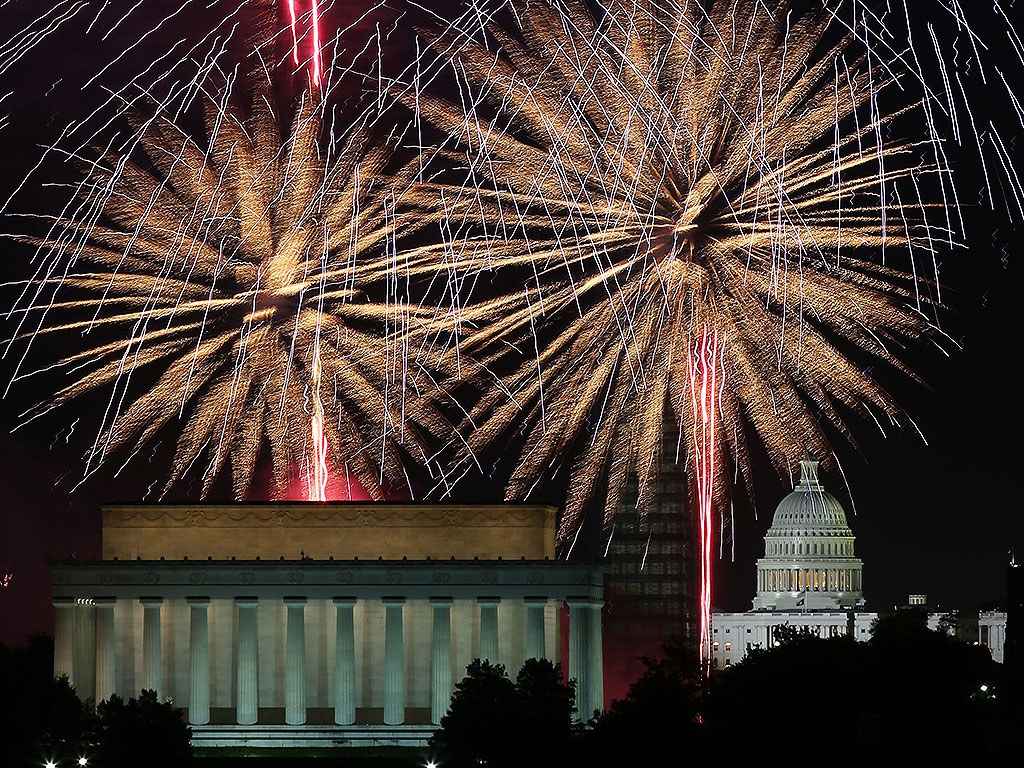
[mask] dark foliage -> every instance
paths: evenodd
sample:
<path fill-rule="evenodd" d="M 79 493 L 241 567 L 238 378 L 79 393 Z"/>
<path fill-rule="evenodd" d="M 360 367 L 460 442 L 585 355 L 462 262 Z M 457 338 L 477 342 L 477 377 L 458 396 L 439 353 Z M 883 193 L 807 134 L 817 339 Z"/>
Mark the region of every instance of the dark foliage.
<path fill-rule="evenodd" d="M 868 755 L 908 764 L 950 764 L 959 760 L 987 762 L 1009 757 L 1016 729 L 1006 727 L 1009 712 L 994 695 L 1000 688 L 1001 666 L 992 662 L 987 650 L 961 642 L 945 632 L 928 630 L 924 616 L 905 611 L 877 620 L 868 643 L 858 643 L 847 637 L 823 639 L 798 631 L 777 633 L 780 645 L 770 650 L 755 649 L 741 663 L 721 672 L 711 683 L 703 711 L 709 737 L 726 762 L 763 761 L 767 751 L 786 744 L 786 751 L 826 756 L 832 765 L 860 765 Z"/>
<path fill-rule="evenodd" d="M 564 766 L 570 757 L 574 742 L 575 684 L 564 684 L 559 666 L 545 660 L 530 659 L 526 662 L 513 684 L 502 665 L 477 659 L 467 667 L 467 675 L 456 687 L 448 713 L 441 720 L 440 727 L 431 738 L 430 745 L 446 768 L 489 766 L 493 768 L 526 768 L 530 766 Z"/>
<path fill-rule="evenodd" d="M 125 701 L 115 696 L 95 708 L 91 700 L 82 701 L 65 676 L 55 680 L 52 675 L 53 647 L 50 637 L 30 637 L 25 647 L 10 649 L 0 645 L 0 765 L 4 768 L 39 768 L 49 760 L 60 766 L 77 766 L 79 757 L 87 757 L 89 768 L 117 768 L 142 765 L 169 768 L 186 765 L 191 757 L 190 732 L 182 717 L 182 712 L 168 703 L 159 703 L 153 691 L 143 691 L 139 697 Z"/>
<path fill-rule="evenodd" d="M 577 728 L 566 727 L 572 701 L 548 668 L 525 669 L 514 686 L 501 668 L 475 662 L 453 698 L 452 707 L 433 743 L 444 750 L 443 766 L 508 766 L 557 765 L 563 767 L 609 768 L 688 765 L 712 761 L 720 765 L 777 765 L 823 761 L 836 767 L 878 762 L 909 765 L 1016 764 L 1024 751 L 1024 709 L 1005 693 L 1002 666 L 992 662 L 987 650 L 927 627 L 925 615 L 907 611 L 877 620 L 868 643 L 845 637 L 822 639 L 807 631 L 788 627 L 776 628 L 777 648 L 752 650 L 742 662 L 705 679 L 694 656 L 677 643 L 665 647 L 660 658 L 641 658 L 646 670 L 606 712 Z M 522 692 L 532 689 L 533 709 L 524 714 Z"/>
<path fill-rule="evenodd" d="M 97 706 L 96 765 L 102 768 L 128 768 L 143 763 L 154 768 L 170 768 L 186 764 L 191 757 L 190 730 L 183 719 L 181 710 L 175 708 L 168 702 L 160 703 L 154 690 L 142 690 L 138 698 L 125 700 L 115 694 Z"/>
<path fill-rule="evenodd" d="M 4 765 L 38 767 L 44 760 L 74 755 L 76 760 L 79 750 L 90 740 L 94 718 L 91 708 L 81 702 L 66 678 L 55 680 L 52 676 L 53 645 L 49 637 L 35 636 L 28 639 L 27 645 L 12 649 L 0 645 L 0 742 L 3 746 Z"/>
<path fill-rule="evenodd" d="M 625 699 L 613 701 L 609 710 L 591 721 L 581 739 L 579 755 L 582 764 L 596 766 L 651 766 L 684 765 L 702 755 L 704 750 L 702 729 L 699 720 L 699 710 L 702 694 L 702 682 L 697 656 L 678 643 L 669 643 L 660 658 L 640 657 L 646 671 L 629 687 Z"/>

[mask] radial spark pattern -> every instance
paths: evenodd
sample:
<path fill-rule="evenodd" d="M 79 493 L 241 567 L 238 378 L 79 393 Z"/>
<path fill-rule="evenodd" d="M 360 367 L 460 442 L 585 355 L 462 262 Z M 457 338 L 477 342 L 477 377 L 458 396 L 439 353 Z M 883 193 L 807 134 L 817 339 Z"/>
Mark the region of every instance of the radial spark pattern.
<path fill-rule="evenodd" d="M 574 455 L 561 539 L 568 542 L 606 479 L 605 522 L 610 525 L 628 475 L 638 478 L 640 511 L 648 510 L 656 494 L 666 424 L 680 439 L 679 461 L 694 456 L 696 432 L 687 376 L 688 356 L 706 327 L 716 332 L 721 346 L 721 393 L 716 432 L 731 460 L 717 463 L 713 487 L 719 511 L 735 465 L 749 473 L 748 441 L 756 436 L 782 474 L 808 452 L 831 454 L 823 420 L 853 440 L 845 420 L 868 413 L 883 426 L 908 420 L 868 370 L 872 359 L 913 377 L 896 353 L 904 341 L 933 332 L 926 313 L 935 299 L 932 253 L 951 242 L 955 211 L 948 168 L 932 135 L 901 141 L 892 126 L 924 121 L 927 106 L 906 93 L 926 89 L 868 20 L 851 28 L 827 10 L 800 13 L 783 3 L 609 2 L 603 10 L 570 0 L 515 6 L 516 13 L 496 14 L 481 35 L 432 37 L 433 48 L 451 60 L 461 85 L 459 98 L 418 97 L 419 113 L 448 137 L 441 159 L 461 158 L 467 183 L 438 181 L 435 215 L 449 233 L 443 268 L 465 277 L 497 269 L 508 292 L 483 293 L 494 281 L 479 280 L 472 300 L 452 313 L 466 349 L 482 357 L 505 383 L 487 392 L 470 415 L 469 447 L 477 453 L 522 429 L 525 439 L 505 493 L 521 499 Z"/>
<path fill-rule="evenodd" d="M 385 173 L 393 152 L 387 144 L 372 145 L 363 130 L 325 140 L 320 97 L 306 95 L 289 126 L 281 124 L 269 93 L 259 90 L 244 109 L 228 99 L 207 105 L 202 140 L 188 135 L 167 115 L 135 123 L 140 146 L 130 155 L 107 152 L 90 165 L 77 208 L 55 222 L 50 235 L 38 242 L 46 256 L 42 274 L 28 285 L 22 338 L 82 333 L 88 343 L 59 364 L 73 380 L 31 414 L 30 419 L 95 389 L 110 394 L 88 465 L 93 469 L 120 449 L 148 444 L 170 424 L 180 434 L 168 488 L 197 460 L 203 468 L 203 495 L 230 459 L 235 494 L 242 498 L 251 484 L 258 457 L 269 448 L 277 494 L 283 493 L 289 475 L 310 454 L 311 418 L 317 421 L 336 464 L 343 464 L 376 499 L 384 486 L 405 486 L 402 445 L 415 452 L 424 432 L 443 428 L 442 421 L 409 392 L 416 370 L 407 365 L 407 329 L 416 312 L 409 304 L 392 261 L 395 229 L 415 226 L 394 212 L 400 177 Z"/>

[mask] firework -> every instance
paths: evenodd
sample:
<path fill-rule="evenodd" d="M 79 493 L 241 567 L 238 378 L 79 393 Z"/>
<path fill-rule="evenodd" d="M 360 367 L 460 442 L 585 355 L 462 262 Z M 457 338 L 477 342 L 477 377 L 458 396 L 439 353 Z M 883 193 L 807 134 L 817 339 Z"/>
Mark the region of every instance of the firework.
<path fill-rule="evenodd" d="M 637 473 L 641 510 L 651 503 L 667 414 L 690 444 L 696 431 L 686 377 L 689 352 L 706 326 L 718 332 L 727 382 L 716 416 L 721 436 L 739 467 L 747 467 L 746 430 L 753 429 L 782 469 L 810 451 L 825 454 L 827 445 L 816 410 L 845 430 L 837 403 L 855 410 L 870 405 L 894 422 L 903 415 L 891 399 L 836 341 L 846 342 L 912 376 L 886 344 L 932 330 L 921 309 L 930 302 L 909 273 L 878 263 L 877 250 L 909 245 L 926 252 L 931 245 L 919 231 L 925 205 L 914 196 L 889 206 L 898 182 L 938 184 L 942 169 L 917 163 L 921 143 L 878 141 L 891 116 L 871 112 L 893 77 L 867 74 L 862 60 L 848 55 L 851 35 L 819 52 L 830 18 L 816 15 L 793 19 L 781 8 L 689 4 L 664 10 L 644 4 L 613 4 L 600 20 L 580 4 L 530 7 L 515 35 L 496 24 L 489 29 L 501 52 L 470 41 L 461 48 L 457 62 L 466 82 L 497 115 L 492 121 L 467 120 L 461 103 L 421 99 L 421 114 L 486 158 L 472 165 L 474 187 L 437 187 L 448 193 L 447 221 L 459 216 L 485 230 L 486 245 L 453 240 L 462 271 L 522 268 L 524 289 L 478 302 L 460 313 L 462 323 L 477 328 L 462 349 L 493 351 L 506 342 L 539 351 L 508 378 L 515 399 L 485 395 L 470 445 L 482 449 L 526 413 L 526 444 L 507 491 L 521 496 L 578 438 L 592 430 L 575 464 L 562 535 L 571 535 L 605 470 L 613 476 L 605 512 L 613 514 L 626 473 Z M 716 488 L 725 488 L 721 467 L 716 469 Z M 479 233 L 461 222 L 460 233 Z"/>
<path fill-rule="evenodd" d="M 913 49 L 900 48 L 885 25 L 861 3 L 824 4 L 800 12 L 791 3 L 609 2 L 601 6 L 554 0 L 493 13 L 483 33 L 424 34 L 457 76 L 457 96 L 401 97 L 443 136 L 434 156 L 435 217 L 448 237 L 441 267 L 475 288 L 451 314 L 461 353 L 477 355 L 503 384 L 483 393 L 468 415 L 467 459 L 518 434 L 523 436 L 505 495 L 520 499 L 569 463 L 568 495 L 559 531 L 563 552 L 572 543 L 589 506 L 603 503 L 605 529 L 609 532 L 628 476 L 636 477 L 641 517 L 654 503 L 662 460 L 689 460 L 701 518 L 705 609 L 710 605 L 711 506 L 722 512 L 735 467 L 751 488 L 749 440 L 759 440 L 782 476 L 809 452 L 830 457 L 829 428 L 854 441 L 846 418 L 867 415 L 881 426 L 912 423 L 869 370 L 875 363 L 916 380 L 900 356 L 907 341 L 941 336 L 933 320 L 939 300 L 936 252 L 954 245 L 961 226 L 953 175 L 934 115 L 956 113 L 951 94 L 929 88 Z M 678 438 L 677 456 L 662 456 L 666 424 Z M 897 138 L 911 124 L 911 139 Z M 423 272 L 440 269 L 423 260 Z"/>
<path fill-rule="evenodd" d="M 72 382 L 25 415 L 25 423 L 95 389 L 111 393 L 87 465 L 87 474 L 123 448 L 146 445 L 171 424 L 180 434 L 167 488 L 197 461 L 202 467 L 203 495 L 229 463 L 236 497 L 244 498 L 264 445 L 269 446 L 277 495 L 283 493 L 290 472 L 308 456 L 315 456 L 311 474 L 322 492 L 329 452 L 377 499 L 385 486 L 406 486 L 403 450 L 418 452 L 423 436 L 444 424 L 419 398 L 409 396 L 416 374 L 406 366 L 409 323 L 416 318 L 393 264 L 395 231 L 416 228 L 394 205 L 403 185 L 386 170 L 394 152 L 388 143 L 372 143 L 367 132 L 357 128 L 337 135 L 324 129 L 324 101 L 307 94 L 285 125 L 264 86 L 247 103 L 239 106 L 229 95 L 206 104 L 203 137 L 189 136 L 166 114 L 134 118 L 138 147 L 131 155 L 107 151 L 88 164 L 88 176 L 78 189 L 78 207 L 55 221 L 49 235 L 36 241 L 45 255 L 40 273 L 26 288 L 20 337 L 34 342 L 49 336 L 80 334 L 88 343 L 50 368 L 66 371 Z"/>

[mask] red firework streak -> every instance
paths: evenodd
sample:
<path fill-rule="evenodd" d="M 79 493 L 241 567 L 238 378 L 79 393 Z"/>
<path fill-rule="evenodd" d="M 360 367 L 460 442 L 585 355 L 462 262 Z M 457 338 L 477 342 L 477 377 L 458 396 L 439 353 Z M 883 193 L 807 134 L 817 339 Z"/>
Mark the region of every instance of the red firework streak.
<path fill-rule="evenodd" d="M 314 349 L 313 376 L 313 412 L 311 418 L 311 435 L 312 455 L 310 461 L 311 466 L 307 478 L 307 499 L 314 501 L 326 501 L 329 475 L 328 464 L 328 449 L 323 426 L 324 413 L 319 394 L 320 379 L 319 338 Z M 312 52 L 310 58 L 310 81 L 313 88 L 320 88 L 322 76 L 322 54 L 319 0 L 309 0 L 308 23 L 312 41 Z M 293 42 L 292 56 L 295 67 L 300 65 L 300 41 L 306 37 L 306 30 L 300 31 L 300 19 L 296 0 L 287 0 L 288 10 Z"/>
<path fill-rule="evenodd" d="M 702 666 L 706 673 L 710 673 L 711 645 L 711 558 L 713 527 L 713 487 L 716 468 L 716 416 L 720 386 L 718 361 L 720 352 L 718 332 L 705 327 L 700 340 L 695 346 L 687 362 L 694 421 L 694 461 L 701 547 L 700 622 L 699 650 Z"/>
<path fill-rule="evenodd" d="M 311 81 L 314 88 L 320 88 L 322 76 L 322 47 L 320 25 L 320 5 L 319 0 L 308 0 L 309 4 L 308 19 L 308 24 L 312 39 L 312 53 L 310 57 Z M 301 39 L 305 37 L 306 30 L 302 30 L 301 35 L 299 28 L 302 21 L 299 16 L 296 0 L 288 0 L 288 9 L 293 41 L 293 61 L 297 67 L 301 61 L 299 51 Z"/>

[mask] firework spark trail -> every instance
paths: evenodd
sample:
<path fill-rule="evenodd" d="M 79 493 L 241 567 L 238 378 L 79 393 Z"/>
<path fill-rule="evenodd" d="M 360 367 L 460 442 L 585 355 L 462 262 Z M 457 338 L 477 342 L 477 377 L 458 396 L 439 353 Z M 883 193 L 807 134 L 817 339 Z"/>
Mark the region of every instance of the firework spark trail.
<path fill-rule="evenodd" d="M 374 145 L 362 129 L 335 124 L 323 147 L 325 98 L 310 93 L 302 98 L 291 126 L 280 125 L 269 92 L 270 73 L 262 73 L 247 119 L 229 90 L 206 105 L 205 136 L 196 139 L 180 129 L 158 104 L 153 116 L 133 115 L 138 148 L 147 155 L 153 171 L 111 148 L 88 160 L 86 179 L 77 189 L 84 199 L 53 222 L 50 235 L 34 241 L 46 255 L 46 270 L 26 284 L 26 300 L 15 314 L 36 324 L 10 342 L 63 333 L 98 331 L 105 339 L 49 368 L 65 368 L 79 379 L 26 415 L 27 421 L 95 388 L 112 390 L 88 474 L 133 440 L 140 447 L 176 415 L 184 424 L 168 486 L 209 451 L 203 475 L 203 494 L 230 459 L 236 496 L 242 497 L 250 484 L 264 433 L 270 440 L 277 493 L 294 463 L 309 450 L 313 497 L 325 498 L 329 450 L 375 498 L 385 481 L 395 488 L 408 481 L 397 446 L 422 454 L 423 434 L 445 432 L 444 421 L 421 402 L 406 402 L 416 374 L 403 369 L 394 388 L 392 345 L 405 342 L 406 330 L 393 327 L 381 338 L 376 328 L 395 308 L 365 301 L 364 285 L 396 279 L 393 240 L 399 231 L 415 232 L 418 225 L 402 212 L 381 215 L 383 194 L 393 182 L 402 190 L 412 183 L 382 172 L 393 156 L 393 145 Z M 405 427 L 377 434 L 374 424 L 408 422 Z M 418 314 L 403 306 L 398 319 L 408 327 Z M 110 341 L 108 329 L 127 329 L 119 341 Z M 156 382 L 139 395 L 138 376 Z M 334 397 L 326 403 L 327 383 L 333 381 Z M 15 379 L 39 373 L 31 369 Z"/>
<path fill-rule="evenodd" d="M 388 289 L 388 383 L 400 402 L 375 430 L 374 446 L 405 419 L 404 385 L 413 364 L 451 346 L 453 379 L 488 383 L 479 405 L 462 403 L 469 431 L 452 439 L 465 448 L 465 464 L 438 474 L 447 488 L 515 423 L 528 437 L 507 493 L 525 494 L 574 456 L 573 486 L 561 539 L 567 540 L 603 471 L 610 471 L 609 510 L 625 473 L 639 471 L 642 509 L 656 483 L 662 413 L 690 438 L 686 382 L 666 369 L 686 355 L 692 328 L 706 324 L 729 336 L 730 390 L 723 394 L 723 449 L 749 482 L 742 422 L 761 438 L 778 467 L 801 457 L 777 427 L 785 419 L 823 440 L 805 413 L 809 402 L 850 436 L 833 403 L 860 409 L 874 403 L 890 422 L 906 418 L 871 379 L 829 345 L 837 337 L 901 368 L 892 343 L 932 331 L 922 314 L 931 310 L 939 253 L 960 238 L 959 200 L 948 152 L 967 114 L 989 188 L 1019 206 L 1020 189 L 1006 132 L 970 109 L 985 48 L 960 4 L 936 5 L 937 13 L 956 19 L 973 55 L 966 68 L 954 60 L 934 84 L 925 76 L 910 31 L 908 6 L 894 3 L 880 16 L 859 0 L 826 0 L 819 8 L 844 40 L 815 61 L 806 41 L 823 39 L 820 25 L 780 4 L 757 4 L 753 9 L 610 2 L 596 16 L 581 3 L 524 4 L 469 2 L 451 19 L 424 5 L 409 4 L 434 22 L 408 68 L 379 92 L 411 106 L 415 131 L 430 123 L 449 139 L 427 148 L 417 134 L 417 177 L 429 181 L 440 164 L 448 166 L 423 209 L 435 204 L 440 246 L 412 253 L 406 263 L 428 277 L 427 320 L 408 317 L 409 302 Z M 108 178 L 83 184 L 54 232 L 57 257 L 42 259 L 38 289 L 76 280 L 105 205 L 118 202 L 119 178 L 135 173 L 125 162 L 154 122 L 111 140 L 106 130 L 151 97 L 173 119 L 210 94 L 210 76 L 233 77 L 238 68 L 228 54 L 244 39 L 243 8 L 270 7 L 288 19 L 269 40 L 326 91 L 334 75 L 323 68 L 322 2 L 233 0 L 194 18 L 195 3 L 140 0 L 126 13 L 104 2 L 90 25 L 117 50 L 153 50 L 146 67 L 124 74 L 130 55 L 118 55 L 87 81 L 111 93 L 93 112 L 68 125 L 48 153 L 95 161 L 92 144 L 121 159 Z M 124 413 L 129 377 L 155 345 L 170 343 L 165 326 L 181 315 L 164 304 L 184 264 L 203 274 L 202 257 L 186 239 L 166 246 L 151 296 L 140 308 L 109 402 L 112 419 Z M 8 71 L 93 2 L 43 9 L 0 50 L 0 69 Z M 202 316 L 192 313 L 192 330 L 207 345 L 234 250 L 228 247 L 206 286 Z M 219 217 L 233 182 L 227 176 L 180 227 Z M 261 329 L 254 316 L 236 350 L 231 397 L 241 397 L 240 371 Z M 923 115 L 925 127 L 914 141 L 892 140 L 890 130 L 903 112 Z M 523 277 L 514 293 L 489 297 L 482 288 L 496 269 Z M 909 249 L 909 277 L 861 252 Z M 98 314 L 122 300 L 112 282 L 90 310 Z M 421 322 L 445 330 L 414 342 L 402 328 Z M 358 287 L 355 249 L 348 248 L 350 269 L 337 276 L 350 291 Z M 924 52 L 940 56 L 950 47 L 926 26 Z M 1022 115 L 1011 76 L 991 78 Z M 224 414 L 215 444 L 227 453 L 232 421 Z M 383 79 L 380 54 L 389 33 L 378 25 L 375 79 Z M 459 95 L 446 106 L 442 80 L 453 72 Z M 24 317 L 42 318 L 44 299 L 28 297 Z M 709 310 L 699 298 L 720 292 L 735 300 Z M 325 398 L 337 400 L 338 377 L 325 371 Z M 887 104 L 898 90 L 909 94 L 894 112 Z M 610 470 L 611 444 L 628 446 Z M 585 425 L 589 448 L 573 456 Z M 282 62 L 259 48 L 270 69 Z M 819 385 L 834 370 L 841 384 Z M 517 349 L 530 363 L 515 371 Z M 917 258 L 933 262 L 918 277 Z M 74 330 L 105 327 L 102 319 Z M 357 242 L 358 221 L 346 235 Z M 834 309 L 836 284 L 845 290 Z"/>
<path fill-rule="evenodd" d="M 0 211 L 6 210 L 20 191 L 27 186 L 47 160 L 54 154 L 75 158 L 88 153 L 89 147 L 110 142 L 100 138 L 129 111 L 168 85 L 176 112 L 186 109 L 201 92 L 203 83 L 210 73 L 219 69 L 231 45 L 246 33 L 239 21 L 242 12 L 253 0 L 234 0 L 229 7 L 218 6 L 220 13 L 204 34 L 182 36 L 165 47 L 150 47 L 161 30 L 190 17 L 184 12 L 191 6 L 185 1 L 169 13 L 162 11 L 152 14 L 153 22 L 144 22 L 137 16 L 132 22 L 147 25 L 142 30 L 127 23 L 133 11 L 159 4 L 150 2 L 136 3 L 131 10 L 101 28 L 100 21 L 110 3 L 103 3 L 86 30 L 85 35 L 98 34 L 101 39 L 92 44 L 118 49 L 117 44 L 109 37 L 116 32 L 124 33 L 122 52 L 94 73 L 80 86 L 83 93 L 94 89 L 102 82 L 101 90 L 105 95 L 92 111 L 69 121 L 55 141 L 44 149 L 34 166 L 5 200 L 0 200 Z M 0 72 L 6 71 L 44 42 L 49 35 L 79 15 L 79 11 L 95 5 L 87 0 L 77 0 L 59 20 L 50 19 L 49 11 L 35 17 L 26 25 L 21 45 L 0 51 Z M 147 50 L 143 66 L 125 76 L 115 76 L 110 82 L 106 76 L 112 71 L 115 63 L 127 58 L 129 51 Z M 14 2 L 8 9 L 16 22 L 21 23 L 18 12 L 38 4 Z M 120 146 L 124 152 L 137 138 L 130 135 Z M 0 16 L 0 28 L 6 22 Z"/>
<path fill-rule="evenodd" d="M 287 0 L 292 40 L 292 58 L 295 66 L 300 66 L 300 43 L 305 36 L 306 30 L 300 32 L 299 27 L 308 16 L 309 32 L 311 39 L 311 52 L 309 57 L 310 69 L 310 82 L 314 88 L 320 89 L 323 75 L 323 55 L 320 0 L 309 0 L 309 9 L 302 14 L 297 13 L 296 0 Z"/>
<path fill-rule="evenodd" d="M 322 381 L 322 366 L 320 350 L 320 337 L 322 328 L 323 300 L 326 287 L 322 285 L 318 296 L 317 323 L 311 356 L 312 362 L 312 373 L 310 383 L 313 402 L 310 417 L 310 434 L 312 451 L 311 460 L 311 469 L 307 474 L 307 499 L 322 502 L 327 501 L 327 489 L 329 478 L 329 447 L 326 437 L 324 424 L 325 414 L 321 393 Z"/>
<path fill-rule="evenodd" d="M 915 34 L 918 9 L 889 5 L 878 15 L 865 2 L 841 0 L 798 12 L 791 3 L 739 4 L 612 2 L 552 2 L 495 4 L 454 26 L 426 25 L 425 47 L 450 68 L 452 92 L 431 92 L 437 73 L 422 61 L 392 92 L 413 112 L 417 146 L 426 124 L 443 137 L 424 151 L 423 178 L 437 190 L 433 215 L 444 243 L 414 264 L 439 290 L 435 327 L 458 361 L 477 359 L 485 369 L 480 397 L 467 405 L 459 473 L 481 464 L 480 454 L 522 434 L 521 447 L 510 461 L 506 498 L 521 499 L 569 466 L 568 495 L 558 533 L 561 554 L 571 547 L 598 487 L 607 485 L 603 512 L 608 533 L 628 478 L 636 480 L 641 521 L 654 501 L 666 418 L 702 460 L 693 470 L 693 507 L 702 527 L 702 611 L 709 605 L 712 515 L 729 515 L 730 467 L 753 494 L 747 440 L 758 437 L 781 477 L 807 451 L 831 456 L 823 422 L 855 442 L 843 411 L 859 411 L 879 425 L 916 426 L 859 360 L 862 353 L 917 381 L 899 356 L 902 347 L 923 336 L 950 343 L 937 324 L 940 257 L 966 239 L 954 153 L 975 143 L 988 190 L 1002 191 L 1014 215 L 1021 185 L 997 128 L 977 123 L 969 96 L 983 70 L 942 59 L 951 42 L 931 23 Z M 701 423 L 689 404 L 695 383 L 676 371 L 702 326 L 731 341 L 720 349 L 718 444 L 703 442 Z M 978 58 L 986 51 L 960 5 L 936 5 L 925 12 L 956 20 L 956 38 Z M 1000 76 L 993 87 L 1018 105 L 1007 78 Z M 922 63 L 915 36 L 940 60 Z"/>
<path fill-rule="evenodd" d="M 716 427 L 719 417 L 719 393 L 724 384 L 719 378 L 720 351 L 718 333 L 705 327 L 699 342 L 695 343 L 691 353 L 687 358 L 687 371 L 695 431 L 694 444 L 694 473 L 699 521 L 700 553 L 699 628 L 699 657 L 705 673 L 710 674 L 711 646 L 712 558 L 714 524 L 713 503 L 716 495 L 713 485 L 716 479 Z"/>
<path fill-rule="evenodd" d="M 324 76 L 321 1 L 296 16 L 288 60 L 303 40 L 313 40 L 309 82 L 316 94 L 302 97 L 295 124 L 275 133 L 264 119 L 276 96 L 259 85 L 253 105 L 259 116 L 247 123 L 231 102 L 252 85 L 254 65 L 258 79 L 269 83 L 272 70 L 285 62 L 272 53 L 292 27 L 257 24 L 258 34 L 242 23 L 244 9 L 289 13 L 277 0 L 236 0 L 212 10 L 213 21 L 156 50 L 146 67 L 110 84 L 114 60 L 89 77 L 86 88 L 104 82 L 109 95 L 94 111 L 68 124 L 31 173 L 51 154 L 66 156 L 86 169 L 62 213 L 49 219 L 49 233 L 37 239 L 39 266 L 10 313 L 18 325 L 5 347 L 25 341 L 10 383 L 62 368 L 80 380 L 25 414 L 22 426 L 90 389 L 108 389 L 109 395 L 82 482 L 125 446 L 126 435 L 137 434 L 139 447 L 175 415 L 185 426 L 166 487 L 206 456 L 202 494 L 229 461 L 240 498 L 251 480 L 262 401 L 268 405 L 276 489 L 293 458 L 307 457 L 312 496 L 323 498 L 332 458 L 375 497 L 385 481 L 394 489 L 409 481 L 395 446 L 424 453 L 423 435 L 450 431 L 419 397 L 410 405 L 409 392 L 421 387 L 422 353 L 409 371 L 409 326 L 418 324 L 419 309 L 387 306 L 395 292 L 387 290 L 383 306 L 364 302 L 363 285 L 386 282 L 387 262 L 374 263 L 375 248 L 395 255 L 397 231 L 415 232 L 419 225 L 400 212 L 381 217 L 376 199 L 362 207 L 360 199 L 383 193 L 392 180 L 404 195 L 412 184 L 380 173 L 393 154 L 394 140 L 373 148 L 364 130 L 372 111 L 348 115 L 348 128 L 337 118 L 318 136 L 336 78 Z M 195 7 L 186 1 L 169 8 L 144 0 L 124 13 L 105 2 L 88 24 L 111 43 L 120 34 L 136 49 L 188 17 Z M 38 338 L 71 331 L 106 337 L 112 328 L 123 328 L 124 343 L 105 341 L 59 363 L 21 369 Z M 308 222 L 320 219 L 325 234 L 322 265 L 292 251 L 302 247 Z M 197 96 L 204 102 L 206 136 L 197 139 L 177 126 L 178 117 L 194 107 Z M 287 317 L 294 296 L 292 334 L 277 361 L 266 328 Z M 270 230 L 278 252 L 264 264 L 244 264 Z M 32 46 L 5 49 L 0 65 L 14 65 Z M 153 392 L 137 396 L 163 362 L 170 365 Z M 131 125 L 128 135 L 108 138 L 104 131 L 122 120 Z M 294 404 L 307 403 L 302 430 L 295 422 Z M 133 157 L 149 154 L 154 173 L 135 165 Z M 241 319 L 233 342 L 227 318 L 237 310 Z M 380 318 L 391 320 L 381 341 L 373 341 Z M 307 276 L 288 286 L 289 264 Z M 140 10 L 149 13 L 150 27 L 137 31 Z M 160 392 L 173 407 L 157 414 Z M 436 459 L 423 453 L 420 463 L 429 467 Z M 355 27 L 380 5 L 355 18 Z M 173 393 L 163 384 L 181 378 Z M 375 424 L 395 424 L 378 432 Z"/>

